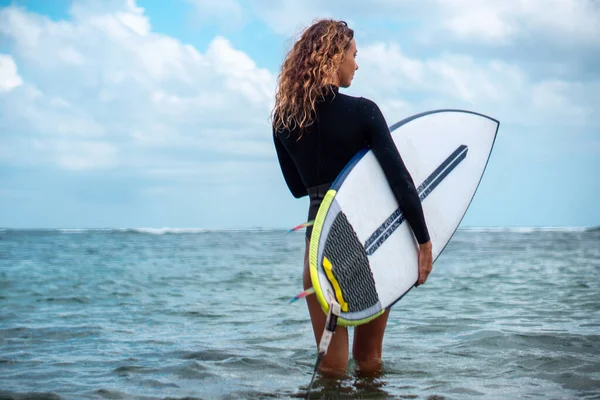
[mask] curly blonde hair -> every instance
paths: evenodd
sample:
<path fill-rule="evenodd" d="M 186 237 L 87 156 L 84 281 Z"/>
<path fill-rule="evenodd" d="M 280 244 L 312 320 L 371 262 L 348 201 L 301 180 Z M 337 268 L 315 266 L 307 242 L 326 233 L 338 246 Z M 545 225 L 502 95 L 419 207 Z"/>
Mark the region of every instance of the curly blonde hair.
<path fill-rule="evenodd" d="M 300 39 L 296 41 L 282 65 L 278 80 L 278 88 L 272 113 L 272 122 L 276 132 L 285 129 L 292 130 L 298 127 L 301 131 L 313 123 L 315 116 L 315 104 L 318 99 L 324 98 L 327 85 L 336 72 L 354 36 L 354 31 L 348 27 L 347 22 L 328 19 L 322 19 L 315 22 L 303 32 Z"/>

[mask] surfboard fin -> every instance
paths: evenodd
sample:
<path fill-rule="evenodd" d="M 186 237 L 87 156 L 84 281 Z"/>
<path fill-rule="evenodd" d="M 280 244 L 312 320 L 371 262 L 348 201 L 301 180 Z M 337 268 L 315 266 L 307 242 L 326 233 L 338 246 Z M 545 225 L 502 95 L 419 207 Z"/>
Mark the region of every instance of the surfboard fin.
<path fill-rule="evenodd" d="M 312 287 L 304 291 L 297 295 L 289 301 L 290 304 L 294 302 L 307 296 L 315 293 L 315 289 Z"/>
<path fill-rule="evenodd" d="M 306 227 L 314 225 L 314 219 L 313 221 L 309 221 L 296 226 L 292 228 L 288 231 L 288 233 L 293 232 Z"/>

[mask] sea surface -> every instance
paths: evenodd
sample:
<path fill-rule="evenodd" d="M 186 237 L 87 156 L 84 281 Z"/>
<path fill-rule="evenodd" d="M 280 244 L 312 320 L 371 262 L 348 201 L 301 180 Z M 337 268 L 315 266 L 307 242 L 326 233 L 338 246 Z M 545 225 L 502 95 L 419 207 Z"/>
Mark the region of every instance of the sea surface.
<path fill-rule="evenodd" d="M 302 288 L 303 232 L 267 231 L 219 231 L 156 229 L 108 230 L 1 230 L 0 235 L 0 399 L 185 399 L 305 398 L 315 360 L 315 346 L 305 302 L 288 303 Z M 372 379 L 357 378 L 351 362 L 347 378 L 336 380 L 317 378 L 310 398 L 431 399 L 600 399 L 600 229 L 473 229 L 458 231 L 436 263 L 427 283 L 409 292 L 392 310 L 383 344 L 384 368 L 382 376 Z"/>

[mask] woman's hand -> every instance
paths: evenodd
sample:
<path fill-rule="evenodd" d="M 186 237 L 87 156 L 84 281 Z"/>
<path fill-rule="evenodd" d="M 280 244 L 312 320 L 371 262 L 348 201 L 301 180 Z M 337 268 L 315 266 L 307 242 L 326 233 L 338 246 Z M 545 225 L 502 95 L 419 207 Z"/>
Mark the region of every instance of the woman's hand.
<path fill-rule="evenodd" d="M 432 247 L 431 240 L 427 242 L 419 245 L 418 262 L 419 273 L 418 276 L 418 280 L 415 286 L 419 286 L 425 282 L 432 269 Z"/>

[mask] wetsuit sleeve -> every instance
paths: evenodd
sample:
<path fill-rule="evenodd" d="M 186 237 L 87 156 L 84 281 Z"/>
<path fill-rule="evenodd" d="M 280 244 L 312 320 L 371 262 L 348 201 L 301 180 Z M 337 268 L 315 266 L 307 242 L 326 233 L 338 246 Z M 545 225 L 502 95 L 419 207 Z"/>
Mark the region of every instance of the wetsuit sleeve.
<path fill-rule="evenodd" d="M 295 198 L 299 198 L 308 194 L 293 160 L 281 142 L 277 135 L 273 134 L 273 138 L 278 159 L 285 181 L 290 191 Z"/>
<path fill-rule="evenodd" d="M 361 97 L 359 107 L 361 122 L 366 133 L 368 144 L 381 166 L 399 205 L 406 219 L 410 225 L 418 242 L 422 244 L 430 240 L 429 233 L 426 224 L 421 203 L 414 182 L 401 157 L 394 143 L 384 116 L 377 105 L 370 100 Z"/>

